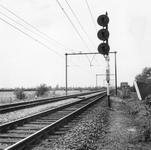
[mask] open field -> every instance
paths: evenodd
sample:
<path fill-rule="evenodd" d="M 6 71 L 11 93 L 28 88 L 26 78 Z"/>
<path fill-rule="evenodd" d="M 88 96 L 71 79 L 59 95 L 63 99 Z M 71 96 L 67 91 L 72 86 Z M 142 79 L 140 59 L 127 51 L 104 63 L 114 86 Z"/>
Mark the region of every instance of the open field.
<path fill-rule="evenodd" d="M 13 91 L 9 92 L 0 92 L 0 105 L 2 104 L 6 104 L 16 102 L 26 101 L 30 100 L 35 99 L 35 91 L 25 91 L 25 93 L 27 97 L 25 100 L 20 100 L 16 99 L 14 93 L 13 95 Z M 51 97 L 62 96 L 66 94 L 67 93 L 63 90 L 61 91 L 50 91 L 43 97 L 38 97 L 41 98 Z M 79 90 L 75 91 L 75 90 L 71 91 L 68 91 L 68 94 L 72 94 L 79 93 Z"/>
<path fill-rule="evenodd" d="M 0 92 L 0 104 L 4 104 L 16 102 L 20 101 L 22 100 L 18 100 L 16 99 L 14 94 L 13 91 L 9 91 L 11 92 Z M 29 99 L 34 98 L 35 92 L 36 91 L 26 91 L 25 93 L 27 96 L 28 101 Z"/>

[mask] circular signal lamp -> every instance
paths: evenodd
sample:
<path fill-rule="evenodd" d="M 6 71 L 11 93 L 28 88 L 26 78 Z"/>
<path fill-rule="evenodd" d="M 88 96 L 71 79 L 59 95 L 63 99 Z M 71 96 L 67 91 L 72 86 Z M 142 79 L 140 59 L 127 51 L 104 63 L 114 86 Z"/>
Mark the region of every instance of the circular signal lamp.
<path fill-rule="evenodd" d="M 109 23 L 109 17 L 106 15 L 100 15 L 97 20 L 97 22 L 99 25 L 104 27 L 105 26 Z"/>
<path fill-rule="evenodd" d="M 98 31 L 97 35 L 99 39 L 104 41 L 108 39 L 109 37 L 109 31 L 105 29 L 102 29 Z"/>
<path fill-rule="evenodd" d="M 108 55 L 110 48 L 108 44 L 106 43 L 101 43 L 98 47 L 98 49 L 99 53 L 104 55 Z"/>

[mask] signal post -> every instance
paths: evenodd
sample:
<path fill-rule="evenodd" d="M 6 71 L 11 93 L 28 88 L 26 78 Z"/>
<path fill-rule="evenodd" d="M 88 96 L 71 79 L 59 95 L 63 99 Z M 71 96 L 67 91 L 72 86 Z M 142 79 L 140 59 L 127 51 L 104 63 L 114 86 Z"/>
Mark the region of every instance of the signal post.
<path fill-rule="evenodd" d="M 107 87 L 107 91 L 108 101 L 108 105 L 110 108 L 110 68 L 109 61 L 109 57 L 107 54 L 106 59 L 107 64 L 106 69 L 106 75 Z"/>
<path fill-rule="evenodd" d="M 110 107 L 110 71 L 109 58 L 109 54 L 110 48 L 108 44 L 108 40 L 109 36 L 108 26 L 109 20 L 107 12 L 106 13 L 105 15 L 100 15 L 97 20 L 97 22 L 101 27 L 102 25 L 103 29 L 100 29 L 97 34 L 98 38 L 104 42 L 102 43 L 98 46 L 98 49 L 99 53 L 103 55 L 107 63 L 106 69 L 106 73 L 107 89 L 108 103 L 108 107 Z"/>

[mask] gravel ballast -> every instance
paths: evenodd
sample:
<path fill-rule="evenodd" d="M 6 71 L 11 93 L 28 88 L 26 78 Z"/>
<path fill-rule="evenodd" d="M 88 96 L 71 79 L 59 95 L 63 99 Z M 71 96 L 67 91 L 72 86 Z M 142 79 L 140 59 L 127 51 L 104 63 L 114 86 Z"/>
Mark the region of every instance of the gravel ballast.
<path fill-rule="evenodd" d="M 17 111 L 9 112 L 4 114 L 0 114 L 0 124 L 6 123 L 14 120 L 22 118 L 27 116 L 32 115 L 36 113 L 44 111 L 50 109 L 63 105 L 69 103 L 76 101 L 80 100 L 79 99 L 75 99 L 71 98 L 71 99 L 62 100 L 57 102 L 49 103 L 51 104 L 46 104 L 42 105 L 29 108 L 18 110 Z"/>
<path fill-rule="evenodd" d="M 97 104 L 95 108 L 94 108 L 86 115 L 64 135 L 52 142 L 49 138 L 43 141 L 43 143 L 48 143 L 45 145 L 40 143 L 39 147 L 40 149 L 40 145 L 43 145 L 44 150 L 99 150 L 146 150 L 142 148 L 141 149 L 141 144 L 137 143 L 132 143 L 133 139 L 134 138 L 138 136 L 137 128 L 134 126 L 133 117 L 130 116 L 128 112 L 129 108 L 126 107 L 128 107 L 124 101 L 117 97 L 113 97 L 112 100 L 112 109 L 108 109 L 107 104 L 107 98 L 102 102 L 99 104 Z"/>
<path fill-rule="evenodd" d="M 100 141 L 101 139 L 102 143 L 103 143 L 106 132 L 107 134 L 106 127 L 107 127 L 109 122 L 108 119 L 108 111 L 106 105 L 106 101 L 103 101 L 103 102 L 96 105 L 95 109 L 90 109 L 90 112 L 87 114 L 81 119 L 80 119 L 78 123 L 73 126 L 66 134 L 58 139 L 54 142 L 49 141 L 51 142 L 49 143 L 44 141 L 48 141 L 49 138 L 43 141 L 43 143 L 47 143 L 44 147 L 44 144 L 40 144 L 39 146 L 43 145 L 44 149 L 59 150 L 68 150 L 72 149 L 79 150 L 92 149 L 92 150 L 97 148 Z"/>
<path fill-rule="evenodd" d="M 95 107 L 91 108 L 84 114 L 82 118 L 77 121 L 66 133 L 55 140 L 52 141 L 49 137 L 45 139 L 38 145 L 33 149 L 40 150 L 148 150 L 150 149 L 143 148 L 142 143 L 140 142 L 135 141 L 139 135 L 140 134 L 139 129 L 135 124 L 134 117 L 130 115 L 131 107 L 129 107 L 129 103 L 125 100 L 120 99 L 122 98 L 116 97 L 111 97 L 111 108 L 109 109 L 107 105 L 107 98 L 106 98 L 101 102 L 95 105 Z"/>

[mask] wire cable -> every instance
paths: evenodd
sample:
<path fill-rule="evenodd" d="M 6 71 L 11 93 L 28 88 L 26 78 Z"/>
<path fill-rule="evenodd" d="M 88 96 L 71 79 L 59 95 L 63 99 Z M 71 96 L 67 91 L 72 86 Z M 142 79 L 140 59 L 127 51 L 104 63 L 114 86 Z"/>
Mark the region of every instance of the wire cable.
<path fill-rule="evenodd" d="M 33 26 L 27 22 L 17 15 L 2 5 L 0 3 L 0 6 L 15 16 L 21 20 L 28 25 L 34 29 L 38 32 L 40 33 L 46 37 L 50 39 L 54 42 L 56 42 L 52 44 L 56 44 L 54 45 L 58 44 L 58 46 L 69 51 L 69 50 L 73 52 L 73 49 L 69 48 L 66 46 L 58 42 L 50 37 L 39 30 L 37 29 Z M 51 41 L 48 40 L 34 32 L 26 27 L 22 25 L 16 21 L 5 15 L 6 14 L 0 13 L 2 14 L 6 17 L 12 20 L 23 27 L 35 34 L 48 41 L 52 43 Z M 83 41 L 85 45 L 89 50 L 90 52 L 90 50 L 85 42 L 82 37 L 81 38 Z M 47 46 L 45 44 L 45 48 L 46 47 L 50 49 L 52 49 Z M 43 46 L 44 46 L 43 43 L 42 43 L 39 41 Z M 38 41 L 36 39 L 33 40 Z M 62 6 L 61 8 L 63 9 Z M 76 51 L 78 51 L 77 49 Z"/>
<path fill-rule="evenodd" d="M 83 27 L 78 18 L 71 7 L 67 0 L 65 0 L 68 6 L 76 19 L 82 29 L 90 41 L 93 45 L 95 47 L 96 47 L 94 43 L 92 41 Z M 90 67 L 91 65 L 92 67 L 91 63 L 93 61 L 90 62 L 90 61 L 87 55 L 86 56 L 87 58 L 90 63 Z M 100 66 L 97 60 L 95 59 L 98 65 Z M 95 56 L 93 58 L 92 61 L 93 60 Z"/>
<path fill-rule="evenodd" d="M 1 12 L 0 13 L 1 14 L 13 21 L 23 27 L 36 35 L 49 42 L 52 42 L 48 40 L 49 39 L 44 38 L 40 35 L 36 33 L 24 26 L 13 19 L 9 17 Z M 56 44 L 55 43 L 55 45 L 56 45 Z M 72 64 L 72 61 L 71 62 Z M 77 66 L 77 65 L 76 64 L 76 66 Z"/>
<path fill-rule="evenodd" d="M 96 47 L 95 44 L 92 41 L 83 27 L 78 18 L 74 12 L 67 0 L 65 0 L 69 8 L 69 7 L 75 18 L 76 18 L 77 21 L 84 32 L 92 44 L 93 44 L 94 47 Z M 91 63 L 87 55 L 86 56 L 89 62 L 90 62 L 90 66 L 92 66 Z M 97 62 L 97 64 L 101 67 L 98 62 L 95 58 L 96 62 Z M 91 13 L 91 14 L 93 14 Z M 91 11 L 90 12 L 91 12 Z M 93 19 L 94 20 L 94 19 Z M 91 52 L 91 51 L 90 51 Z M 94 57 L 93 57 L 94 58 Z"/>
<path fill-rule="evenodd" d="M 34 38 L 28 34 L 16 27 L 10 23 L 5 20 L 1 18 L 0 19 L 1 20 L 14 28 L 24 34 L 32 39 L 42 45 L 48 49 L 52 51 L 63 58 L 65 58 L 65 57 L 54 50 L 41 42 L 38 40 Z M 80 66 L 68 59 L 68 61 L 69 61 L 78 67 L 82 69 L 91 74 L 93 74 L 93 73 Z"/>
<path fill-rule="evenodd" d="M 46 37 L 50 39 L 56 43 L 53 43 L 53 44 L 57 43 L 58 45 L 62 46 L 61 48 L 65 49 L 69 51 L 69 50 L 73 52 L 74 51 L 70 48 L 69 48 L 66 46 L 58 42 L 50 37 L 39 30 L 37 29 L 26 21 L 24 20 L 20 17 L 8 9 L 2 5 L 0 3 L 0 6 L 12 14 L 18 18 L 31 27 Z M 6 17 L 10 19 L 16 23 L 20 25 L 28 30 L 33 33 L 37 35 L 38 36 L 39 36 L 47 41 L 52 43 L 50 40 L 48 40 L 45 38 L 36 33 L 24 26 L 19 23 L 11 18 L 2 13 L 0 14 L 2 14 Z M 31 38 L 44 46 L 49 49 L 53 51 L 59 55 L 63 57 L 65 57 L 61 55 L 52 49 L 36 39 L 32 37 L 19 29 L 17 30 L 20 30 L 20 32 L 24 33 L 25 34 Z M 82 37 L 81 37 L 83 41 L 85 44 L 85 45 L 89 50 L 91 52 L 87 45 L 83 39 Z M 14 25 L 14 28 L 18 29 L 15 27 Z M 76 64 L 79 68 L 80 66 L 79 67 L 76 63 L 75 66 Z M 5 22 L 7 21 L 2 20 Z M 63 9 L 62 6 L 61 8 Z M 9 24 L 8 21 L 7 23 Z M 74 64 L 72 61 L 71 62 Z M 72 24 L 72 21 L 71 22 Z M 80 33 L 79 34 L 80 36 Z M 66 48 L 63 48 L 64 47 Z"/>
<path fill-rule="evenodd" d="M 46 37 L 52 40 L 52 41 L 49 40 L 45 38 L 31 30 L 19 23 L 6 15 L 4 13 L 0 12 L 1 14 L 10 19 L 21 26 L 28 30 L 36 35 L 49 42 L 55 45 L 57 44 L 54 44 L 57 43 L 60 48 L 61 45 L 61 48 L 65 49 L 69 51 L 69 50 L 73 52 L 73 50 L 69 48 L 68 48 L 62 44 L 51 38 L 42 32 L 37 29 L 27 22 L 17 15 L 5 7 L 0 4 L 1 8 L 2 7 L 9 12 L 21 20 L 25 23 L 27 24 L 34 29 Z M 89 47 L 87 45 L 83 39 L 82 37 L 81 37 L 86 46 L 89 50 L 90 51 Z M 77 17 L 76 16 L 75 14 L 75 17 L 76 17 L 79 23 L 83 29 L 85 31 L 81 24 L 80 23 Z M 77 29 L 77 33 L 78 32 L 80 36 L 81 36 L 79 32 L 78 31 Z M 51 42 L 54 41 L 55 43 L 53 43 Z M 88 60 L 89 60 L 87 56 L 86 56 Z M 74 12 L 72 13 L 76 14 Z M 86 31 L 85 33 L 87 34 Z M 72 8 L 71 9 L 72 11 Z M 69 19 L 70 21 L 70 18 Z M 71 22 L 72 24 L 72 21 Z M 76 27 L 75 28 L 76 30 Z M 67 48 L 64 48 L 65 47 Z"/>
<path fill-rule="evenodd" d="M 21 32 L 35 41 L 39 43 L 50 50 L 62 57 L 63 57 L 63 56 L 54 50 L 44 44 L 31 36 L 18 28 L 13 25 L 5 20 L 4 19 L 0 18 L 2 21 L 8 24 L 14 28 Z"/>
<path fill-rule="evenodd" d="M 74 51 L 70 48 L 69 48 L 66 46 L 53 39 L 39 30 L 37 29 L 26 21 L 24 20 L 20 17 L 5 7 L 0 4 L 0 6 L 12 14 L 18 18 L 31 27 L 35 30 L 43 35 L 54 42 L 59 45 L 64 49 L 66 49 L 67 51 L 67 49 L 73 52 Z M 53 42 L 53 44 L 54 44 L 54 43 Z M 63 47 L 64 47 L 65 48 L 63 48 Z"/>
<path fill-rule="evenodd" d="M 89 36 L 80 22 L 73 10 L 67 0 L 65 0 L 68 6 L 76 19 L 82 29 L 90 41 L 93 45 L 95 48 L 95 45 L 92 41 Z"/>
<path fill-rule="evenodd" d="M 95 28 L 96 30 L 97 31 L 98 31 L 93 17 L 92 13 L 87 0 L 85 0 L 90 14 L 92 20 Z"/>
<path fill-rule="evenodd" d="M 76 31 L 83 42 L 86 47 L 89 51 L 90 53 L 91 51 L 88 46 L 84 40 L 75 26 L 66 12 L 62 6 L 59 2 L 60 1 L 56 0 L 58 4 L 68 19 Z M 99 66 L 101 67 L 96 59 L 95 59 Z M 89 60 L 87 54 L 86 56 L 89 62 Z"/>
<path fill-rule="evenodd" d="M 24 26 L 13 19 L 1 12 L 0 13 L 1 14 L 6 17 L 13 21 L 14 22 L 18 24 L 29 31 L 33 33 L 41 38 L 57 46 L 59 46 L 59 47 L 64 49 L 65 50 L 70 51 L 68 49 L 61 47 L 61 46 L 54 43 L 52 43 L 53 42 L 49 40 L 40 35 L 33 31 L 29 29 L 25 26 Z"/>
<path fill-rule="evenodd" d="M 91 18 L 95 28 L 96 32 L 98 31 L 93 17 L 92 13 L 87 0 L 85 0 L 90 14 Z M 96 59 L 95 59 L 98 65 L 101 67 Z"/>
<path fill-rule="evenodd" d="M 82 41 L 83 41 L 84 44 L 90 52 L 91 52 L 91 51 L 86 43 L 77 29 L 68 15 L 64 9 L 61 5 L 58 0 L 56 0 L 58 4 L 68 19 L 77 33 Z"/>

